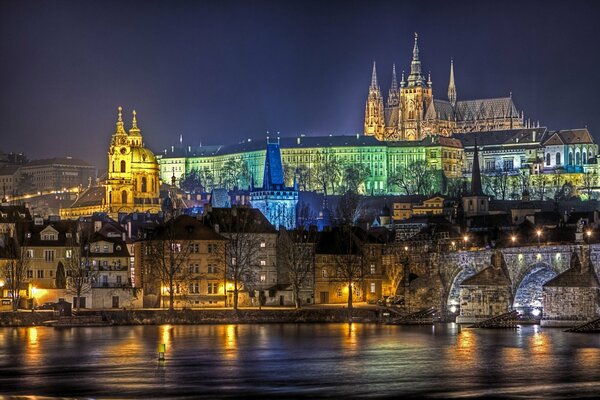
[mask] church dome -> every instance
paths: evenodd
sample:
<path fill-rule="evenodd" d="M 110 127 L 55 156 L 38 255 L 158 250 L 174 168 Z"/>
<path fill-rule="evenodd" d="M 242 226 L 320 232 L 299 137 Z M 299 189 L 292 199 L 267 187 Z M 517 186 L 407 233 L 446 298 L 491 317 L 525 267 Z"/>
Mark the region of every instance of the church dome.
<path fill-rule="evenodd" d="M 141 147 L 135 147 L 131 149 L 131 156 L 133 162 L 137 162 L 156 163 L 156 158 L 153 152 L 147 148 Z"/>

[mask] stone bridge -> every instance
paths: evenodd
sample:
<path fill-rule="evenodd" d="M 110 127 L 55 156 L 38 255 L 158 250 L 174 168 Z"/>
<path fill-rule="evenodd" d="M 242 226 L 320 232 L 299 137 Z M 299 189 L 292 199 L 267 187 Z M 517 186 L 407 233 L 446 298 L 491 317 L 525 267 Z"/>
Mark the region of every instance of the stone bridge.
<path fill-rule="evenodd" d="M 466 279 L 477 273 L 491 264 L 492 249 L 487 250 L 447 252 L 443 254 L 431 253 L 421 265 L 411 265 L 410 272 L 418 277 L 410 282 L 404 289 L 405 301 L 410 311 L 431 307 L 441 310 L 444 315 L 448 314 L 448 306 L 459 305 L 459 294 L 460 284 Z M 573 245 L 551 245 L 512 247 L 501 249 L 508 269 L 512 292 L 514 299 L 513 308 L 534 307 L 541 307 L 542 291 L 542 285 L 557 275 L 569 268 L 572 251 L 583 247 L 574 243 Z M 590 252 L 596 273 L 600 275 L 600 244 L 583 245 L 584 253 Z"/>

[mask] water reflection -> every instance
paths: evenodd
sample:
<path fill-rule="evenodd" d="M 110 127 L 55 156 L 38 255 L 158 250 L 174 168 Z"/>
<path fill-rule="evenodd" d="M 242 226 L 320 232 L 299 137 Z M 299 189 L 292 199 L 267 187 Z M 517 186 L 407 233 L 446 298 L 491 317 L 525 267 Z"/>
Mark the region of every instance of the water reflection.
<path fill-rule="evenodd" d="M 56 329 L 44 328 L 0 328 L 0 387 L 3 394 L 82 397 L 114 397 L 116 388 L 120 397 L 163 398 L 267 397 L 275 394 L 283 398 L 305 397 L 364 398 L 380 394 L 386 396 L 405 395 L 421 397 L 428 393 L 439 398 L 496 395 L 552 397 L 553 393 L 576 395 L 600 390 L 600 339 L 590 336 L 526 327 L 519 331 L 462 329 L 459 333 L 455 325 L 419 326 L 388 326 L 357 324 L 253 325 L 231 325 L 201 326 L 152 326 Z M 160 342 L 167 344 L 167 362 L 157 362 L 157 346 Z"/>

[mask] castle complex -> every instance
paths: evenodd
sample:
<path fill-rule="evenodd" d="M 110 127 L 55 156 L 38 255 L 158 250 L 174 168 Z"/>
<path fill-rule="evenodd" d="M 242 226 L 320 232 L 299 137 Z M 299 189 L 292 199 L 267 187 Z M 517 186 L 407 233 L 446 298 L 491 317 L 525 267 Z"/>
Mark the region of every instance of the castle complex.
<path fill-rule="evenodd" d="M 433 98 L 431 76 L 426 79 L 422 72 L 421 62 L 419 57 L 418 38 L 416 32 L 410 71 L 406 82 L 402 71 L 401 81 L 398 85 L 395 64 L 392 70 L 392 81 L 385 106 L 381 90 L 378 84 L 376 66 L 374 62 L 371 82 L 365 108 L 364 135 L 373 136 L 379 140 L 404 141 L 420 140 L 427 136 L 434 135 L 450 136 L 455 133 L 517 129 L 524 127 L 523 113 L 520 117 L 511 97 L 458 101 L 454 77 L 453 61 L 451 61 L 447 101 Z"/>

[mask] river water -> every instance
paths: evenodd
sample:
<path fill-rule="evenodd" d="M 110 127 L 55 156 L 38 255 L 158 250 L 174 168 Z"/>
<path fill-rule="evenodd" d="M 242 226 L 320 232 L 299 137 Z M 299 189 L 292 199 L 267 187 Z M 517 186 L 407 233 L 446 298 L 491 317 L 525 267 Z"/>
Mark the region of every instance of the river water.
<path fill-rule="evenodd" d="M 111 398 L 203 398 L 230 397 L 329 398 L 416 397 L 449 398 L 511 397 L 526 398 L 590 398 L 600 393 L 600 335 L 567 333 L 560 330 L 525 326 L 518 330 L 459 330 L 456 324 L 438 324 L 434 326 L 399 326 L 351 324 L 273 324 L 254 325 L 138 326 L 58 329 L 45 327 L 19 328 L 0 328 L 0 394 L 7 396 L 24 395 L 29 396 Z M 166 361 L 158 362 L 158 346 L 166 343 Z"/>

